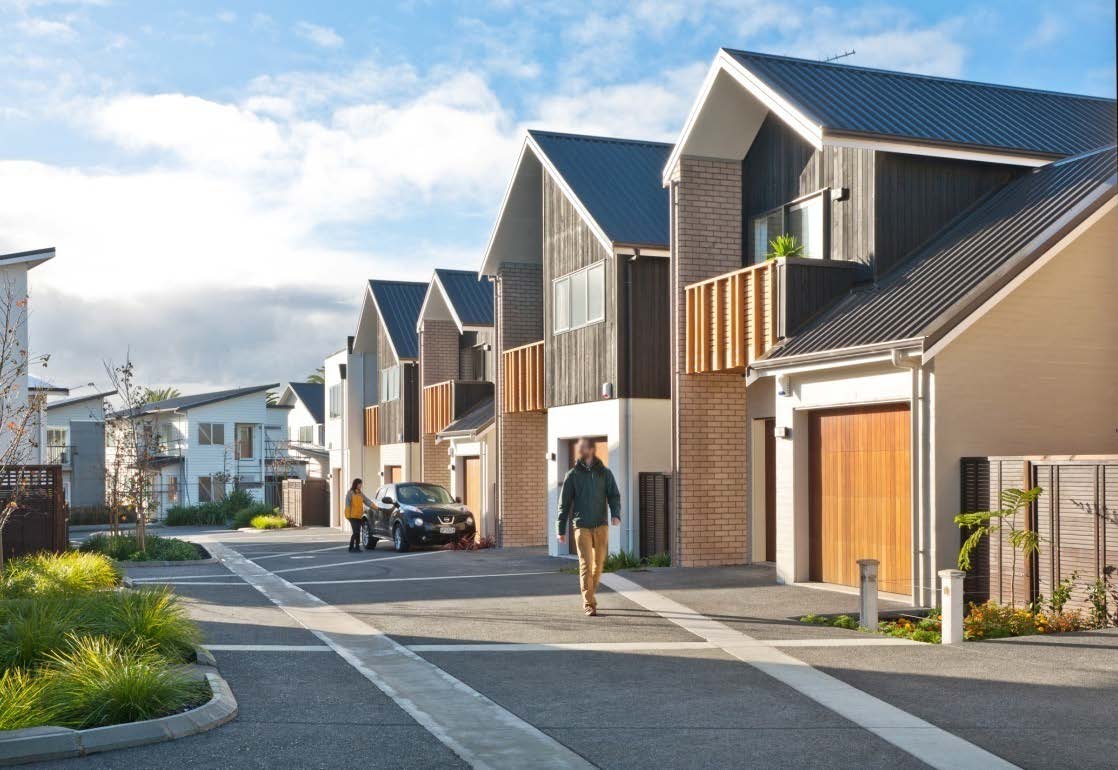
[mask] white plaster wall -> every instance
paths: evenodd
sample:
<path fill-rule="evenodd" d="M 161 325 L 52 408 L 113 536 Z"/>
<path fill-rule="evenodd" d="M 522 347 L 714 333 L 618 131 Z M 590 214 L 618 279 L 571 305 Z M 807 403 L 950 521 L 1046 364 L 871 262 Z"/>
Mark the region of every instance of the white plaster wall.
<path fill-rule="evenodd" d="M 420 451 L 418 442 L 400 442 L 379 446 L 380 459 L 376 477 L 382 480 L 378 483 L 385 483 L 383 472 L 384 467 L 397 465 L 401 466 L 405 481 L 417 481 L 420 477 Z"/>
<path fill-rule="evenodd" d="M 639 493 L 638 484 L 640 472 L 671 472 L 671 401 L 666 399 L 618 399 L 552 408 L 547 411 L 548 429 L 547 447 L 548 457 L 548 550 L 553 555 L 567 555 L 567 546 L 558 544 L 555 527 L 560 489 L 567 470 L 568 441 L 584 436 L 607 436 L 610 456 L 604 458 L 614 475 L 621 492 L 621 527 L 610 527 L 609 545 L 611 553 L 623 549 L 635 551 L 639 549 Z M 630 439 L 625 441 L 627 427 Z"/>
<path fill-rule="evenodd" d="M 451 476 L 451 494 L 456 497 L 463 497 L 465 470 L 460 458 L 469 457 L 482 457 L 482 510 L 473 512 L 477 520 L 478 531 L 482 536 L 496 537 L 496 524 L 495 487 L 497 476 L 496 430 L 490 429 L 480 438 L 471 440 L 463 439 L 450 439 L 450 445 L 452 453 L 450 460 L 454 465 L 454 470 Z"/>
<path fill-rule="evenodd" d="M 750 561 L 765 561 L 765 465 L 764 456 L 765 442 L 764 419 L 775 416 L 775 384 L 772 377 L 764 377 L 748 386 L 746 395 L 747 417 L 750 426 L 747 459 L 750 482 L 747 517 L 750 524 Z"/>

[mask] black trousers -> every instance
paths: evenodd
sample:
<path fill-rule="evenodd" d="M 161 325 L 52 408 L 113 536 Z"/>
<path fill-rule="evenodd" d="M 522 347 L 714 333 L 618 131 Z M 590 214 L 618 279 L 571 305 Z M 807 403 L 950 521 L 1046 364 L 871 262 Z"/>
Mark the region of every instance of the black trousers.
<path fill-rule="evenodd" d="M 361 519 L 354 519 L 347 519 L 351 527 L 352 533 L 349 544 L 350 549 L 360 547 Z"/>

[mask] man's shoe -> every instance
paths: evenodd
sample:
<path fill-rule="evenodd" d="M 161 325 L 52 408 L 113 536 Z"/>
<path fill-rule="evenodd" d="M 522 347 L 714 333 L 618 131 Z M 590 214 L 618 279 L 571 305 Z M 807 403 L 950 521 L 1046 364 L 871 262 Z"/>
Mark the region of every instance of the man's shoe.
<path fill-rule="evenodd" d="M 596 608 L 592 607 L 585 607 L 585 614 L 588 616 L 597 616 Z"/>

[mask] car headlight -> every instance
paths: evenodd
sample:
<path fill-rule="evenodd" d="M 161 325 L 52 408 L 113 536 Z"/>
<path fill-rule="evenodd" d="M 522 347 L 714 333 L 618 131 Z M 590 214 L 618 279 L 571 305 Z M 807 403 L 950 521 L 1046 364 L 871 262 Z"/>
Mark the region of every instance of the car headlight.
<path fill-rule="evenodd" d="M 474 524 L 474 520 L 472 516 L 468 516 L 465 522 L 467 526 L 473 526 Z"/>
<path fill-rule="evenodd" d="M 424 527 L 424 521 L 421 517 L 417 517 L 412 520 L 413 525 L 416 527 Z"/>

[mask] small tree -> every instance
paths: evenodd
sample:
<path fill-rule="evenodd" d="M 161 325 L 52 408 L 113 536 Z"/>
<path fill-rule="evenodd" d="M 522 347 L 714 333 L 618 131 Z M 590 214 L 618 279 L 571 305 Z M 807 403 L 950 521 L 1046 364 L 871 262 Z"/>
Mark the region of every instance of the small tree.
<path fill-rule="evenodd" d="M 27 379 L 31 368 L 36 365 L 46 366 L 49 356 L 43 355 L 31 356 L 26 344 L 26 334 L 28 315 L 28 297 L 21 292 L 10 276 L 4 274 L 0 287 L 0 321 L 3 325 L 0 340 L 0 480 L 10 483 L 0 499 L 0 569 L 4 563 L 3 530 L 12 517 L 20 511 L 27 489 L 27 476 L 17 471 L 19 467 L 31 463 L 38 445 L 39 416 L 45 398 L 41 393 L 30 393 Z"/>
<path fill-rule="evenodd" d="M 1018 526 L 1017 515 L 1023 509 L 1026 513 L 1043 491 L 1041 487 L 1035 487 L 1027 491 L 1013 488 L 1002 490 L 1000 497 L 1001 508 L 997 510 L 963 513 L 956 516 L 954 522 L 962 529 L 970 530 L 960 549 L 958 556 L 958 567 L 963 570 L 971 570 L 971 555 L 984 537 L 1004 529 L 1008 530 L 1012 551 L 1011 582 L 1011 604 L 1016 604 L 1015 596 L 1017 553 L 1019 549 L 1025 558 L 1039 552 L 1041 541 L 1040 534 L 1026 526 Z"/>

